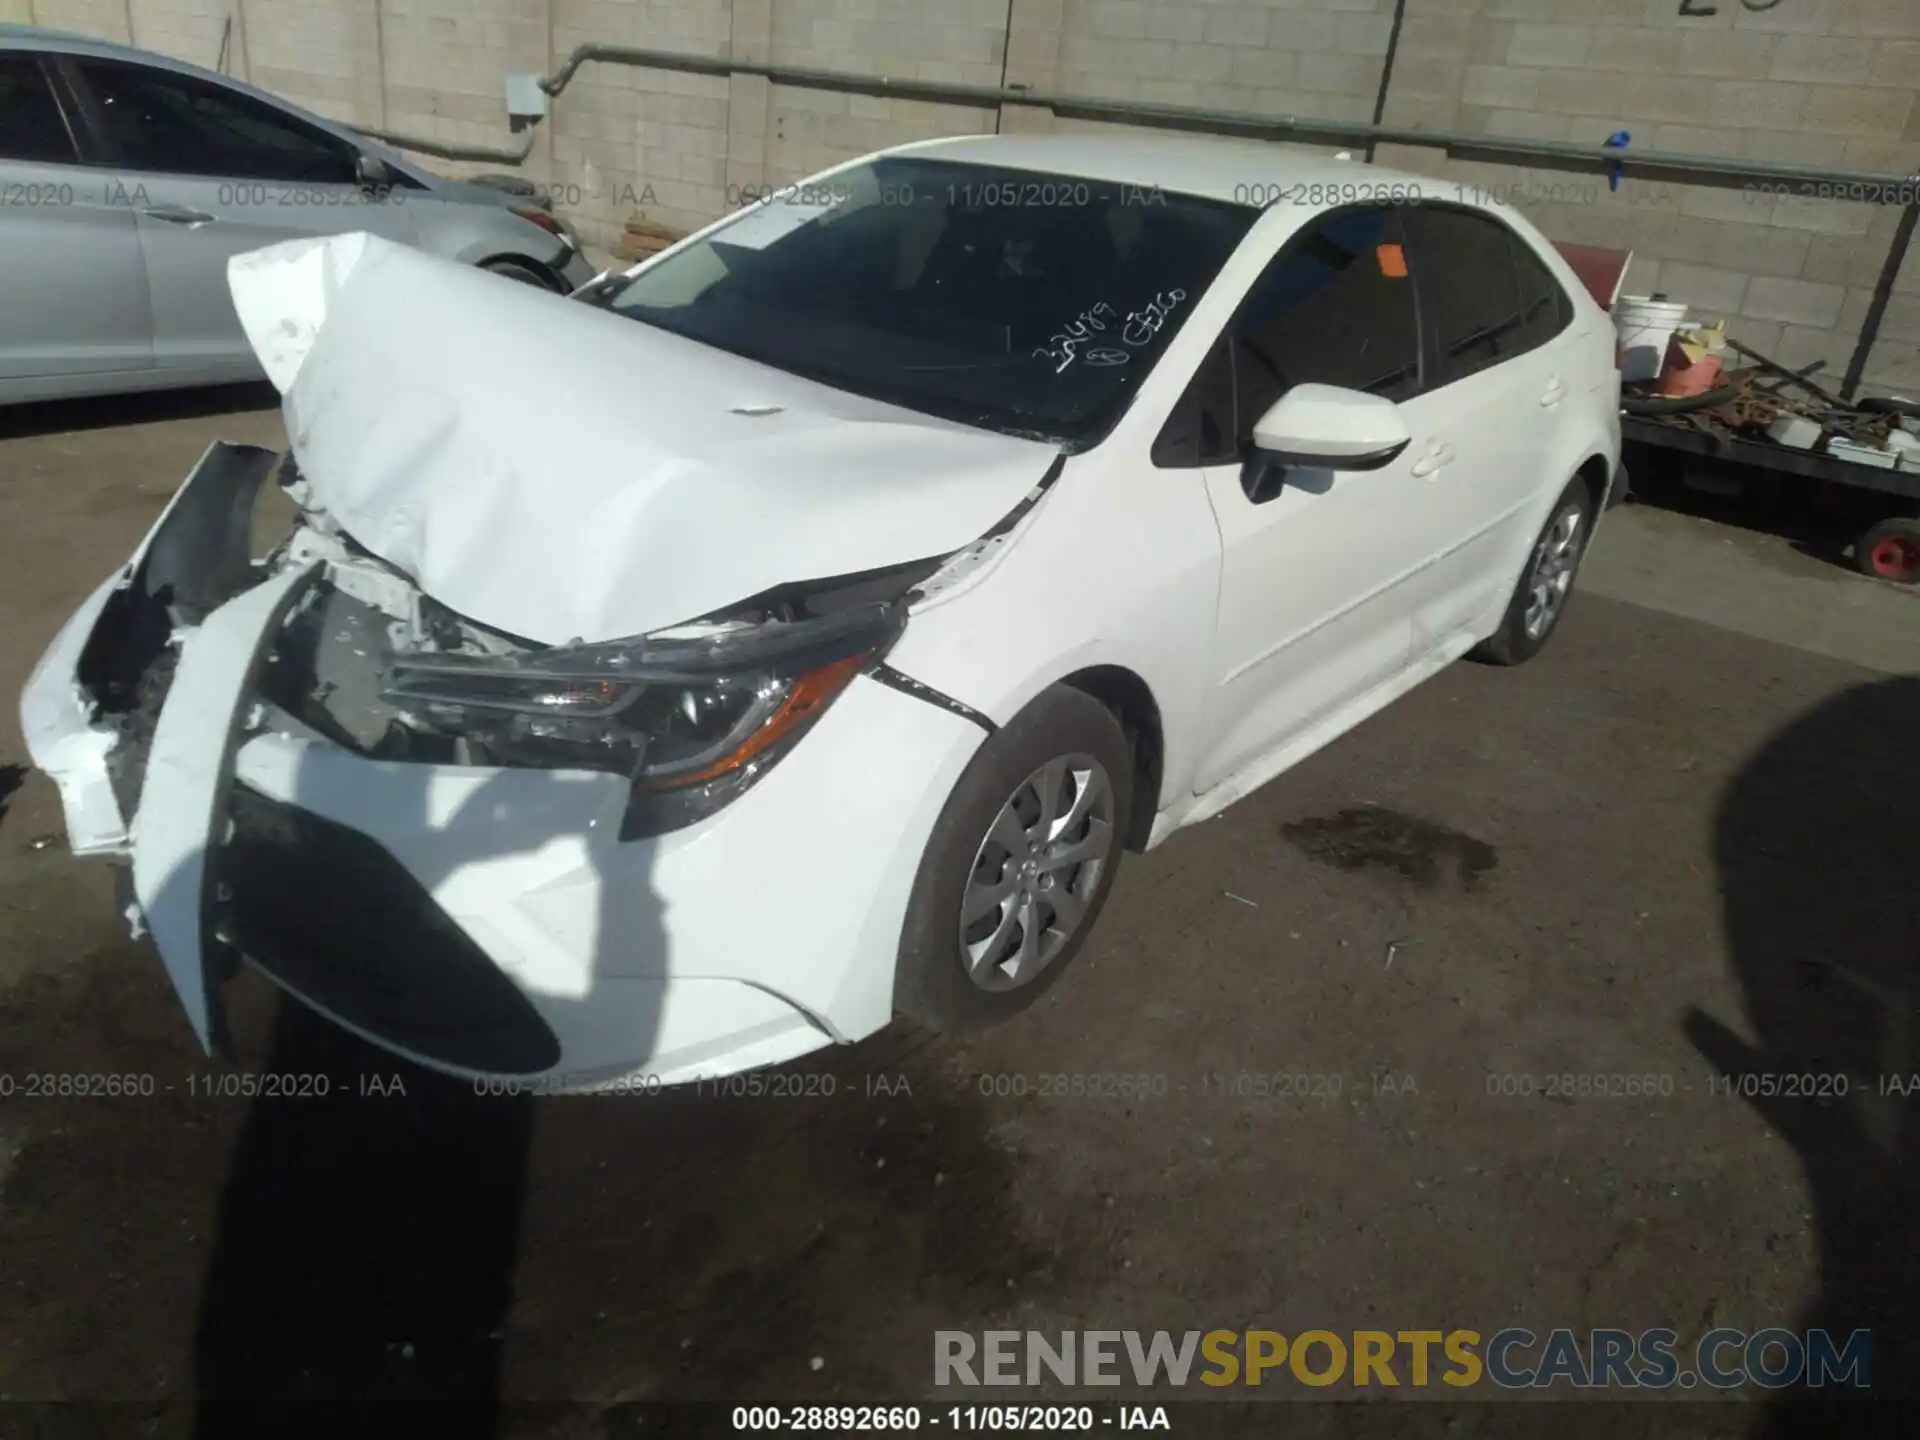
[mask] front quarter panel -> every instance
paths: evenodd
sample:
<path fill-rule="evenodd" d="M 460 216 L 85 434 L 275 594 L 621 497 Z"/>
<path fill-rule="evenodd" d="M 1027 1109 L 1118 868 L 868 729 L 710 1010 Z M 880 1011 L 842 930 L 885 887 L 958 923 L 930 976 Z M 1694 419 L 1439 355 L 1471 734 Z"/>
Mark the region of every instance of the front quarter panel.
<path fill-rule="evenodd" d="M 1184 794 L 1193 762 L 1191 737 L 1204 684 L 1218 589 L 1219 535 L 1198 471 L 1156 470 L 1143 459 L 1127 464 L 1108 447 L 1070 459 L 1053 487 L 983 570 L 916 606 L 906 633 L 889 658 L 893 667 L 1004 724 L 1049 686 L 1091 666 L 1118 666 L 1138 674 L 1156 698 L 1163 731 L 1163 795 Z"/>

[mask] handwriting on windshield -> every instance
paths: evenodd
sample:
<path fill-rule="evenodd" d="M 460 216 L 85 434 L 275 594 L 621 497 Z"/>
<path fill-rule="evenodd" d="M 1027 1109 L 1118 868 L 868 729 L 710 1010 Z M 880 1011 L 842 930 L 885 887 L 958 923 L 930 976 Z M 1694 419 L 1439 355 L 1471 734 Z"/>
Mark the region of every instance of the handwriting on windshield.
<path fill-rule="evenodd" d="M 1160 331 L 1171 312 L 1187 295 L 1181 288 L 1159 293 L 1141 309 L 1128 313 L 1121 337 L 1124 343 L 1134 347 L 1144 346 Z"/>
<path fill-rule="evenodd" d="M 1105 333 L 1110 325 L 1121 324 L 1119 315 L 1109 303 L 1102 301 L 1078 315 L 1033 352 L 1035 356 L 1057 361 L 1055 373 L 1060 373 L 1073 363 L 1083 346 L 1096 335 Z"/>
<path fill-rule="evenodd" d="M 1121 316 L 1110 303 L 1102 301 L 1077 316 L 1031 353 L 1036 357 L 1055 362 L 1054 373 L 1062 373 L 1078 358 L 1093 339 L 1114 330 L 1122 344 L 1136 348 L 1146 345 L 1157 335 L 1174 309 L 1186 298 L 1186 291 L 1177 289 L 1160 292 L 1143 307 Z M 1126 363 L 1127 352 L 1111 344 L 1102 344 L 1087 352 L 1088 362 L 1111 366 Z"/>

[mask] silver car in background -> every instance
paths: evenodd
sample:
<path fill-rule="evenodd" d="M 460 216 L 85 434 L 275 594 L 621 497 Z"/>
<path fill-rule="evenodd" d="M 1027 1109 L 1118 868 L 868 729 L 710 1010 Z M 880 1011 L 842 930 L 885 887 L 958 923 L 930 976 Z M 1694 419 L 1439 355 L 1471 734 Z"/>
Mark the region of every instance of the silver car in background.
<path fill-rule="evenodd" d="M 229 257 L 288 239 L 361 230 L 560 292 L 576 289 L 595 273 L 568 227 L 528 198 L 435 175 L 387 147 L 221 74 L 126 46 L 36 29 L 0 25 L 0 404 L 257 379 L 262 373 L 235 315 L 226 280 Z"/>

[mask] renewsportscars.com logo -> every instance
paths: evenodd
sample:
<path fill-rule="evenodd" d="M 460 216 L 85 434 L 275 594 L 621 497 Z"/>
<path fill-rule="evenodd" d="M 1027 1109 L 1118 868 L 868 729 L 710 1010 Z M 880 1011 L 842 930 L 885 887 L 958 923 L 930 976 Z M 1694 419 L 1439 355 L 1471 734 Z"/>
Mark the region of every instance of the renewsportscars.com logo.
<path fill-rule="evenodd" d="M 935 1331 L 933 1376 L 936 1386 L 1156 1386 L 1297 1384 L 1312 1387 L 1453 1387 L 1629 1389 L 1843 1386 L 1871 1388 L 1872 1333 L 1857 1329 L 1840 1341 L 1827 1331 L 1714 1329 L 1686 1348 L 1674 1330 L 1555 1329 L 1541 1336 L 1522 1328 L 1506 1328 L 1485 1338 L 1476 1330 L 1307 1330 L 1291 1336 L 1271 1330 L 1154 1331 Z"/>

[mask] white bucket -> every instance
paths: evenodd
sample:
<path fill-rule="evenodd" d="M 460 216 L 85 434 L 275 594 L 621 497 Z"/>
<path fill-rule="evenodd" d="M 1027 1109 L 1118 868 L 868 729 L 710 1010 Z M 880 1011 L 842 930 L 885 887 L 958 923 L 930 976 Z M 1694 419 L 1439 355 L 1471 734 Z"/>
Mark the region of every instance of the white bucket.
<path fill-rule="evenodd" d="M 1614 309 L 1614 318 L 1622 349 L 1622 380 L 1627 381 L 1654 379 L 1661 373 L 1669 345 L 1675 332 L 1686 323 L 1688 308 L 1686 304 L 1645 297 L 1622 297 Z"/>

